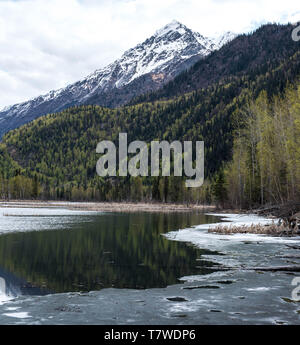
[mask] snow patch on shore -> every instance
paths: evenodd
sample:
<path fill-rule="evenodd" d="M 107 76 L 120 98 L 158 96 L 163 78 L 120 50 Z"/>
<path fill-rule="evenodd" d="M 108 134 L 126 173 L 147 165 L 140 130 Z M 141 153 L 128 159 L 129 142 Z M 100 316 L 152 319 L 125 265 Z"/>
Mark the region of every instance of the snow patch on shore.
<path fill-rule="evenodd" d="M 266 218 L 254 215 L 232 214 L 225 214 L 209 213 L 209 215 L 218 216 L 222 217 L 223 222 L 210 224 L 204 224 L 193 227 L 170 232 L 163 235 L 168 239 L 171 240 L 191 243 L 200 248 L 212 250 L 221 251 L 229 247 L 235 247 L 239 244 L 245 242 L 259 243 L 264 242 L 264 243 L 291 244 L 300 243 L 300 236 L 292 237 L 278 237 L 260 234 L 228 234 L 228 235 L 216 233 L 209 233 L 208 230 L 220 226 L 226 226 L 230 225 L 234 226 L 255 225 L 259 224 L 264 225 L 270 224 L 277 221 L 277 219 Z"/>
<path fill-rule="evenodd" d="M 222 222 L 218 223 L 208 224 L 204 224 L 196 226 L 197 229 L 213 229 L 219 226 L 226 226 L 230 225 L 237 226 L 261 225 L 266 225 L 279 222 L 278 221 L 278 219 L 267 218 L 259 216 L 252 214 L 223 214 L 213 213 L 209 215 L 211 215 L 221 217 Z"/>

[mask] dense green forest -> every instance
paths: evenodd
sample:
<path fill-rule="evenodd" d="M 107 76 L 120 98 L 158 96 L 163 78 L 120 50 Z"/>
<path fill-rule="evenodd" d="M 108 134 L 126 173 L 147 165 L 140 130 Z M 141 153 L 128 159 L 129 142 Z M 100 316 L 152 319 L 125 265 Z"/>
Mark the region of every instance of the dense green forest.
<path fill-rule="evenodd" d="M 92 105 L 72 107 L 60 113 L 44 116 L 5 135 L 0 147 L 0 198 L 34 198 L 63 200 L 130 201 L 146 201 L 215 203 L 237 207 L 250 207 L 264 203 L 283 202 L 299 198 L 299 178 L 300 174 L 299 139 L 300 108 L 299 93 L 300 59 L 299 44 L 286 37 L 290 26 L 263 26 L 252 35 L 243 35 L 202 61 L 167 85 L 161 91 L 141 97 L 125 107 L 110 109 Z M 133 177 L 102 178 L 96 174 L 96 162 L 100 158 L 96 151 L 97 143 L 103 140 L 111 140 L 118 144 L 118 135 L 122 132 L 128 133 L 128 142 L 135 140 L 151 141 L 156 140 L 205 141 L 205 184 L 199 188 L 185 188 L 184 178 L 176 177 Z M 210 85 L 200 82 L 204 67 L 217 69 Z M 270 44 L 270 35 L 278 40 Z M 235 56 L 232 49 L 238 49 Z"/>

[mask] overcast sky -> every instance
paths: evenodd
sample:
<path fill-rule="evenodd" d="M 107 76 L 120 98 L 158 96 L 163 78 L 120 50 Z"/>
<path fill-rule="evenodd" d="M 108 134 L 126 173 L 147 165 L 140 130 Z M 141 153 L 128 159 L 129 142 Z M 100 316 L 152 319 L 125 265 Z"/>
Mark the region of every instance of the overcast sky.
<path fill-rule="evenodd" d="M 0 0 L 0 109 L 7 105 L 14 104 L 67 85 L 80 79 L 120 57 L 124 51 L 151 36 L 156 30 L 175 19 L 201 34 L 209 36 L 226 31 L 247 32 L 256 28 L 266 22 L 295 22 L 300 19 L 300 0 L 209 0 L 205 1 L 193 0 L 74 0 Z"/>

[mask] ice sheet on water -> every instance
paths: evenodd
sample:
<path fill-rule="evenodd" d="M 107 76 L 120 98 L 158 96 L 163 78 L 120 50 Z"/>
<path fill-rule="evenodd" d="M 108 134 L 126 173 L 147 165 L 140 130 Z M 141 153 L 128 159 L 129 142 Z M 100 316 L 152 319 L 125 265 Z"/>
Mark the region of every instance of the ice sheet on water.
<path fill-rule="evenodd" d="M 184 229 L 177 231 L 173 231 L 168 233 L 164 235 L 168 239 L 176 241 L 189 242 L 195 245 L 200 248 L 221 251 L 227 247 L 232 247 L 244 242 L 251 242 L 255 243 L 260 242 L 268 243 L 287 244 L 292 244 L 300 242 L 300 237 L 286 238 L 278 237 L 256 234 L 232 234 L 226 235 L 214 233 L 210 233 L 206 230 L 197 227 L 193 228 Z"/>
<path fill-rule="evenodd" d="M 6 207 L 2 204 L 0 207 L 0 234 L 12 232 L 21 232 L 41 230 L 62 229 L 68 228 L 73 224 L 80 222 L 86 222 L 90 221 L 90 216 L 101 214 L 100 212 L 76 210 L 70 210 L 66 208 L 24 207 Z"/>
<path fill-rule="evenodd" d="M 209 233 L 207 229 L 212 229 L 218 226 L 226 226 L 231 225 L 235 226 L 257 224 L 267 225 L 277 220 L 275 219 L 265 218 L 254 215 L 232 214 L 220 214 L 214 213 L 213 215 L 222 217 L 223 222 L 220 223 L 206 224 L 199 225 L 194 227 L 170 232 L 165 235 L 168 239 L 185 242 L 189 242 L 199 247 L 208 249 L 221 250 L 226 247 L 231 247 L 242 242 L 260 242 L 284 244 L 300 242 L 300 236 L 291 238 L 270 236 L 258 234 L 227 234 L 229 235 L 214 233 Z"/>
<path fill-rule="evenodd" d="M 220 216 L 225 222 L 220 223 L 199 225 L 194 227 L 170 232 L 164 235 L 167 239 L 177 241 L 190 243 L 199 248 L 214 251 L 215 253 L 201 255 L 200 261 L 209 261 L 231 268 L 273 265 L 282 265 L 286 263 L 281 256 L 285 253 L 288 244 L 300 243 L 300 236 L 294 237 L 279 237 L 257 234 L 227 234 L 229 235 L 208 232 L 208 229 L 212 228 L 218 225 L 226 225 L 231 224 L 235 225 L 248 224 L 267 224 L 275 220 L 252 215 L 230 214 L 213 214 L 216 216 Z"/>
<path fill-rule="evenodd" d="M 1 207 L 0 205 L 0 217 L 9 216 L 13 217 L 14 216 L 18 217 L 21 216 L 53 216 L 86 215 L 90 215 L 95 214 L 95 211 L 88 211 L 70 210 L 66 208 L 40 208 L 28 207 L 24 208 L 14 207 Z"/>
<path fill-rule="evenodd" d="M 6 316 L 20 319 L 28 318 L 31 318 L 31 316 L 29 316 L 28 312 L 17 312 L 13 313 L 5 313 L 2 315 Z"/>
<path fill-rule="evenodd" d="M 13 299 L 13 297 L 8 296 L 5 294 L 0 292 L 0 305 L 4 304 L 4 303 L 9 301 Z"/>
<path fill-rule="evenodd" d="M 235 226 L 254 225 L 259 225 L 257 224 L 265 225 L 274 223 L 278 222 L 278 219 L 270 218 L 263 217 L 252 214 L 222 214 L 214 213 L 210 215 L 221 217 L 222 223 L 206 224 L 199 225 L 195 228 L 200 229 L 212 229 L 218 226 L 227 226 L 231 224 Z"/>

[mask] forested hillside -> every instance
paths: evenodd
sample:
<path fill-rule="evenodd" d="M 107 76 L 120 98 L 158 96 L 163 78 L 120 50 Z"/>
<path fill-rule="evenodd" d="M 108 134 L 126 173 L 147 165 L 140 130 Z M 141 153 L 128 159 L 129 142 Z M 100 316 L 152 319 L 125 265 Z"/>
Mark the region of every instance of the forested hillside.
<path fill-rule="evenodd" d="M 235 59 L 230 43 L 222 48 L 220 57 L 213 54 L 166 86 L 160 93 L 146 95 L 141 103 L 115 109 L 109 109 L 92 105 L 74 107 L 57 114 L 49 114 L 6 134 L 1 145 L 0 160 L 0 198 L 34 198 L 80 200 L 147 200 L 155 200 L 169 202 L 213 202 L 239 207 L 244 207 L 271 202 L 282 202 L 299 197 L 299 151 L 299 135 L 298 128 L 300 112 L 299 105 L 300 55 L 299 43 L 290 40 L 290 26 L 266 25 L 251 35 L 240 36 L 234 47 L 239 58 Z M 201 188 L 185 189 L 183 178 L 146 177 L 100 178 L 96 173 L 96 163 L 100 156 L 96 154 L 97 143 L 103 140 L 112 140 L 118 145 L 119 132 L 128 132 L 128 141 L 141 140 L 148 142 L 156 139 L 170 141 L 178 140 L 205 141 L 205 184 Z M 210 85 L 201 84 L 206 73 L 212 73 Z M 223 67 L 218 68 L 223 60 Z"/>
<path fill-rule="evenodd" d="M 205 177 L 210 179 L 223 167 L 223 163 L 231 159 L 233 134 L 240 125 L 241 114 L 257 92 L 268 87 L 278 90 L 277 80 L 281 85 L 284 80 L 275 78 L 279 70 L 260 77 L 255 84 L 248 82 L 243 78 L 235 83 L 219 86 L 185 95 L 171 101 L 149 103 L 112 110 L 95 106 L 74 107 L 59 114 L 48 115 L 7 134 L 3 140 L 4 147 L 23 170 L 16 170 L 19 174 L 39 180 L 39 190 L 34 192 L 46 198 L 114 200 L 132 199 L 136 200 L 153 198 L 158 200 L 177 201 L 185 199 L 210 200 L 205 187 L 198 190 L 188 191 L 183 188 L 183 182 L 179 178 L 163 179 L 156 178 L 148 179 L 134 178 L 111 179 L 104 180 L 96 175 L 95 167 L 98 156 L 95 151 L 97 143 L 102 140 L 111 139 L 118 145 L 118 132 L 128 132 L 128 142 L 139 139 L 149 142 L 154 139 L 179 140 L 205 140 Z M 283 65 L 280 73 L 284 74 L 283 70 L 295 65 L 290 63 Z M 296 62 L 300 60 L 295 56 L 291 61 Z"/>

